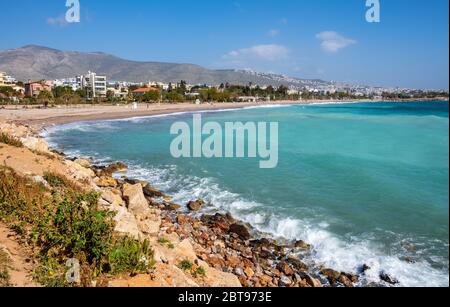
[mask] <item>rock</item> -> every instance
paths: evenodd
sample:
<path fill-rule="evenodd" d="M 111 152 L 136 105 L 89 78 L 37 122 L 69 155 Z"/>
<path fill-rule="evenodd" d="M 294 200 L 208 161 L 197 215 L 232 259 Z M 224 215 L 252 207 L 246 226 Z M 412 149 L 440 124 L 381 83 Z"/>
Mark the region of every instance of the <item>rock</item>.
<path fill-rule="evenodd" d="M 127 211 L 126 207 L 116 206 L 110 206 L 110 211 L 117 213 L 114 219 L 115 223 L 116 223 L 114 231 L 120 234 L 131 237 L 135 239 L 139 239 L 139 230 L 137 221 L 134 215 Z"/>
<path fill-rule="evenodd" d="M 297 241 L 296 241 L 294 246 L 296 247 L 294 248 L 302 249 L 306 250 L 311 248 L 311 246 L 303 241 L 301 240 Z"/>
<path fill-rule="evenodd" d="M 415 251 L 416 249 L 416 245 L 412 243 L 408 242 L 402 242 L 401 245 L 402 248 L 408 251 Z"/>
<path fill-rule="evenodd" d="M 205 203 L 203 200 L 200 199 L 195 201 L 190 201 L 187 205 L 188 209 L 192 211 L 199 211 Z"/>
<path fill-rule="evenodd" d="M 300 271 L 299 275 L 302 279 L 306 281 L 306 282 L 310 287 L 319 288 L 317 287 L 322 287 L 322 285 L 320 281 L 318 279 L 314 278 L 307 273 L 301 272 Z"/>
<path fill-rule="evenodd" d="M 138 227 L 141 232 L 147 235 L 154 235 L 158 234 L 160 229 L 161 223 L 161 219 L 159 215 L 156 215 L 152 218 L 146 217 L 146 218 L 142 220 L 138 219 Z"/>
<path fill-rule="evenodd" d="M 100 187 L 103 188 L 107 187 L 111 187 L 115 188 L 117 186 L 117 182 L 114 178 L 110 177 L 103 176 L 99 178 L 94 180 L 95 184 Z"/>
<path fill-rule="evenodd" d="M 289 277 L 285 276 L 281 276 L 280 280 L 279 281 L 279 285 L 282 287 L 287 287 L 291 285 L 292 285 L 292 281 Z"/>
<path fill-rule="evenodd" d="M 110 204 L 117 206 L 124 206 L 125 204 L 121 196 L 109 189 L 106 189 L 102 190 L 102 199 L 109 203 Z M 117 191 L 117 192 L 121 193 L 118 191 Z"/>
<path fill-rule="evenodd" d="M 340 277 L 341 273 L 333 270 L 331 269 L 323 269 L 319 272 L 323 275 L 329 279 L 333 279 L 336 280 Z"/>
<path fill-rule="evenodd" d="M 143 187 L 143 192 L 145 196 L 153 198 L 154 197 L 164 197 L 165 195 L 160 191 L 153 187 L 149 184 L 148 184 Z"/>
<path fill-rule="evenodd" d="M 285 275 L 290 276 L 294 275 L 294 271 L 292 269 L 286 262 L 283 261 L 279 263 L 276 268 L 280 271 L 284 273 Z"/>
<path fill-rule="evenodd" d="M 42 184 L 45 188 L 50 189 L 51 189 L 51 187 L 45 179 L 41 176 L 33 176 L 32 178 L 33 182 L 40 184 Z"/>
<path fill-rule="evenodd" d="M 232 233 L 236 234 L 241 238 L 245 240 L 251 239 L 250 238 L 250 234 L 248 229 L 246 225 L 236 223 L 234 224 L 232 224 L 229 228 L 229 232 Z"/>
<path fill-rule="evenodd" d="M 308 270 L 308 266 L 297 258 L 296 256 L 290 255 L 289 254 L 287 261 L 290 265 L 291 264 L 294 269 L 298 271 L 306 271 Z"/>
<path fill-rule="evenodd" d="M 233 272 L 234 274 L 238 276 L 242 276 L 244 275 L 244 271 L 240 268 L 235 268 Z"/>
<path fill-rule="evenodd" d="M 249 267 L 248 267 L 244 269 L 244 272 L 246 275 L 247 276 L 250 278 L 252 278 L 254 275 L 255 274 L 253 270 Z"/>
<path fill-rule="evenodd" d="M 98 176 L 112 176 L 114 173 L 126 170 L 128 169 L 128 166 L 126 164 L 119 162 L 107 166 L 105 167 L 101 167 L 97 168 L 98 172 Z"/>
<path fill-rule="evenodd" d="M 338 281 L 346 287 L 349 288 L 353 287 L 353 283 L 352 282 L 346 275 L 342 274 L 341 274 L 338 280 Z"/>
<path fill-rule="evenodd" d="M 89 168 L 86 168 L 74 162 L 69 160 L 65 160 L 63 163 L 68 167 L 67 171 L 71 177 L 79 181 L 86 180 L 90 181 L 91 179 L 95 177 L 95 173 Z"/>
<path fill-rule="evenodd" d="M 365 274 L 365 272 L 371 269 L 368 265 L 364 264 L 362 266 L 357 269 L 359 270 L 357 270 L 359 274 Z"/>
<path fill-rule="evenodd" d="M 79 158 L 74 161 L 74 163 L 76 163 L 85 168 L 90 168 L 91 166 L 91 164 L 89 160 L 85 159 L 83 159 Z"/>
<path fill-rule="evenodd" d="M 399 281 L 392 277 L 386 273 L 385 272 L 381 272 L 379 276 L 381 280 L 391 285 L 394 285 L 399 284 Z"/>
<path fill-rule="evenodd" d="M 176 211 L 180 209 L 181 207 L 182 206 L 174 203 L 169 203 L 167 204 L 166 204 L 164 209 L 167 210 L 172 211 Z"/>
<path fill-rule="evenodd" d="M 31 150 L 38 152 L 45 153 L 50 153 L 48 144 L 44 139 L 35 137 L 24 137 L 26 138 L 21 138 L 21 141 L 23 145 Z"/>
<path fill-rule="evenodd" d="M 129 184 L 124 184 L 122 188 L 123 196 L 127 204 L 129 211 L 136 215 L 145 214 L 149 209 L 149 205 L 143 193 L 142 185 L 138 184 L 133 185 Z"/>

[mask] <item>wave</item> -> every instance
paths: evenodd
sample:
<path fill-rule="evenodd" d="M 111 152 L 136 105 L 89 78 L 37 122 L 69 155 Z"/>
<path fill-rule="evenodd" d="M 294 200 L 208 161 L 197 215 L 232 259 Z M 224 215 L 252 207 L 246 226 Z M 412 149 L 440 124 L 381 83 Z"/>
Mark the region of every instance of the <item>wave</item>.
<path fill-rule="evenodd" d="M 449 283 L 448 270 L 435 268 L 428 262 L 424 260 L 419 262 L 409 263 L 402 260 L 402 255 L 388 255 L 368 237 L 342 239 L 326 229 L 330 226 L 325 222 L 317 224 L 312 221 L 297 219 L 280 215 L 263 204 L 246 199 L 221 187 L 211 178 L 202 178 L 191 176 L 177 176 L 177 166 L 167 166 L 163 168 L 143 167 L 130 163 L 129 176 L 149 181 L 158 188 L 172 195 L 175 202 L 183 204 L 193 199 L 203 198 L 209 205 L 204 212 L 229 212 L 237 218 L 252 225 L 256 229 L 277 239 L 297 240 L 301 239 L 311 244 L 313 248 L 311 258 L 307 260 L 312 264 L 327 266 L 339 271 L 356 272 L 364 263 L 370 267 L 360 285 L 366 285 L 372 282 L 380 282 L 380 273 L 384 272 L 394 277 L 400 282 L 399 286 L 416 287 L 426 286 L 437 287 L 446 287 Z M 440 258 L 441 263 L 446 261 Z"/>

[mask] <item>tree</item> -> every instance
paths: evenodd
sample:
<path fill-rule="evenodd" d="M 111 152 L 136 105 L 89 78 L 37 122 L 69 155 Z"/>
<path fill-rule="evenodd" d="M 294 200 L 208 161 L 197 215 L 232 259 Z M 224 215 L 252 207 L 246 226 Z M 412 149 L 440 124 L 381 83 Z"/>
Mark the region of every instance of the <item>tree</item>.
<path fill-rule="evenodd" d="M 53 98 L 53 94 L 50 91 L 44 90 L 39 92 L 37 99 L 39 99 L 37 100 L 43 103 L 46 108 L 50 102 L 51 102 Z"/>
<path fill-rule="evenodd" d="M 155 102 L 159 101 L 160 97 L 160 92 L 158 91 L 149 91 L 142 95 L 142 101 L 149 102 Z"/>

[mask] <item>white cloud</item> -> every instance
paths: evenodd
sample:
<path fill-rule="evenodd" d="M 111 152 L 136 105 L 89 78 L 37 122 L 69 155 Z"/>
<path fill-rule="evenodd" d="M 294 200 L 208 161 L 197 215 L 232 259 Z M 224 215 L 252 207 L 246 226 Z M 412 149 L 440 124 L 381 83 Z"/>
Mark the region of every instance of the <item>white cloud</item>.
<path fill-rule="evenodd" d="M 321 41 L 321 48 L 325 51 L 331 53 L 337 53 L 339 50 L 347 47 L 357 43 L 357 41 L 349 38 L 347 38 L 334 31 L 323 31 L 325 32 L 318 33 L 315 37 Z"/>
<path fill-rule="evenodd" d="M 64 26 L 68 24 L 66 20 L 64 15 L 61 15 L 57 17 L 51 17 L 47 18 L 47 24 L 54 26 Z"/>
<path fill-rule="evenodd" d="M 273 29 L 271 30 L 266 34 L 271 37 L 275 37 L 279 35 L 280 33 L 280 31 L 276 29 Z"/>
<path fill-rule="evenodd" d="M 289 57 L 290 50 L 286 46 L 271 44 L 266 45 L 259 45 L 247 48 L 232 51 L 222 57 L 224 60 L 236 62 L 240 62 L 250 60 L 255 61 L 253 60 L 275 61 L 284 60 Z"/>

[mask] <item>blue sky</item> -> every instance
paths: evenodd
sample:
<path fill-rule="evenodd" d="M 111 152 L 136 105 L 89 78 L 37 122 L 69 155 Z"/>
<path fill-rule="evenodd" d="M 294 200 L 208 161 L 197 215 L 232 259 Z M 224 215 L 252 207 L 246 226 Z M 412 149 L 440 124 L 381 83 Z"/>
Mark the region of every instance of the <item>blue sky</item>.
<path fill-rule="evenodd" d="M 367 23 L 365 19 L 365 0 L 147 0 L 79 0 L 81 7 L 81 22 L 77 24 L 68 24 L 64 22 L 66 0 L 20 0 L 9 6 L 2 3 L 0 25 L 1 29 L 11 29 L 0 33 L 0 49 L 9 49 L 31 44 L 42 45 L 63 50 L 100 51 L 134 60 L 194 63 L 210 68 L 248 68 L 260 71 L 282 73 L 303 78 L 317 78 L 377 85 L 423 88 L 448 88 L 449 78 L 449 0 L 381 0 L 381 23 Z"/>

